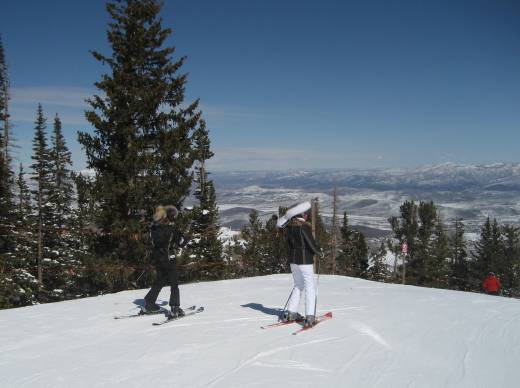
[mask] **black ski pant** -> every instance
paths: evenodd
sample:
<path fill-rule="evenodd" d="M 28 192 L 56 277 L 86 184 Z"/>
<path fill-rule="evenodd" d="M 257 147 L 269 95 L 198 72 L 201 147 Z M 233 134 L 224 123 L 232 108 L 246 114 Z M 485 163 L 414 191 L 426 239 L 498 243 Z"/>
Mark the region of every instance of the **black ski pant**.
<path fill-rule="evenodd" d="M 162 288 L 169 285 L 171 287 L 171 291 L 169 305 L 173 307 L 180 306 L 180 297 L 178 283 L 178 276 L 176 262 L 177 261 L 174 260 L 170 261 L 160 261 L 155 264 L 156 272 L 156 278 L 149 292 L 146 294 L 145 299 L 146 303 L 151 304 L 155 303 Z"/>

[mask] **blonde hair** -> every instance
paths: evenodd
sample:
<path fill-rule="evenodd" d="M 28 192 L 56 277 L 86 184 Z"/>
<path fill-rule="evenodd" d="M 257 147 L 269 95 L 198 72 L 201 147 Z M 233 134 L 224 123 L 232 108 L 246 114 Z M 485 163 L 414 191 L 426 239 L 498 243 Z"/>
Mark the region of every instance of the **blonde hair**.
<path fill-rule="evenodd" d="M 154 222 L 158 222 L 162 220 L 167 217 L 167 215 L 166 210 L 164 206 L 158 206 L 155 211 L 154 215 L 153 216 L 153 220 Z"/>

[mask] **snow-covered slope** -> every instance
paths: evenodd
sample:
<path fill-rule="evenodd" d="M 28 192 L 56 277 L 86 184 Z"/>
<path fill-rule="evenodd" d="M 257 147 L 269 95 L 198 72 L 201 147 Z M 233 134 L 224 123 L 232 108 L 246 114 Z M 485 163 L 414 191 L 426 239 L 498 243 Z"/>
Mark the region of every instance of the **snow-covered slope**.
<path fill-rule="evenodd" d="M 131 291 L 80 300 L 0 311 L 0 387 L 367 387 L 501 387 L 519 387 L 520 376 L 520 301 L 484 295 L 378 283 L 337 276 L 320 276 L 318 310 L 333 312 L 334 318 L 301 335 L 291 335 L 298 325 L 262 330 L 260 326 L 275 321 L 291 289 L 290 274 L 264 277 L 183 285 L 180 292 L 183 305 L 202 304 L 207 309 L 203 313 L 159 327 L 151 325 L 163 317 L 153 316 L 114 321 L 114 314 L 135 312 L 146 290 Z M 167 304 L 168 294 L 165 288 L 159 302 Z"/>

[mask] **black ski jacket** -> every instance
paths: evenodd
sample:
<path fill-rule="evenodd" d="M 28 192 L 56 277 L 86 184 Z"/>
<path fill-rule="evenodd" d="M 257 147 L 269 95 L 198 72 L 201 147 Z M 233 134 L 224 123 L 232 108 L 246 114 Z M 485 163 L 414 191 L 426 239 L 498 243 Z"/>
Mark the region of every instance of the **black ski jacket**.
<path fill-rule="evenodd" d="M 181 246 L 185 243 L 183 234 L 174 225 L 168 224 L 152 223 L 150 230 L 150 234 L 152 245 L 151 262 L 154 263 L 165 262 L 169 261 L 170 251 L 172 243 L 177 246 Z"/>
<path fill-rule="evenodd" d="M 313 255 L 319 254 L 319 250 L 313 237 L 310 225 L 303 221 L 294 218 L 286 228 L 286 239 L 289 250 L 289 259 L 291 264 L 313 264 Z"/>

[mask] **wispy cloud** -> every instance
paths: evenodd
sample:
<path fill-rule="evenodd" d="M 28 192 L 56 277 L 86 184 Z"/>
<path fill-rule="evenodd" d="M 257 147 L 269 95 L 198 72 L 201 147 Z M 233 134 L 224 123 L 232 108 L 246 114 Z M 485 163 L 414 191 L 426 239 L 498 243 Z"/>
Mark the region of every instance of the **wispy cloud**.
<path fill-rule="evenodd" d="M 85 100 L 94 94 L 93 90 L 85 88 L 73 87 L 59 87 L 50 86 L 46 87 L 14 88 L 11 89 L 11 94 L 12 104 L 35 104 L 40 103 L 44 105 L 52 105 L 76 108 L 86 108 L 87 106 Z"/>
<path fill-rule="evenodd" d="M 38 104 L 42 104 L 46 116 L 51 120 L 57 112 L 63 124 L 78 125 L 87 125 L 86 121 L 84 117 L 84 112 L 88 107 L 85 100 L 94 94 L 94 91 L 90 89 L 77 87 L 66 87 L 49 86 L 45 87 L 11 88 L 11 97 L 10 112 L 13 121 L 23 123 L 34 122 L 36 114 L 36 108 Z"/>
<path fill-rule="evenodd" d="M 284 148 L 271 148 L 261 147 L 257 148 L 249 147 L 236 147 L 236 148 L 214 149 L 215 155 L 209 162 L 209 167 L 215 170 L 276 170 L 295 169 L 324 168 L 332 166 L 341 167 L 354 167 L 363 166 L 367 163 L 372 164 L 383 161 L 384 156 L 380 154 L 359 153 L 349 152 L 327 152 L 323 150 L 296 149 Z"/>

